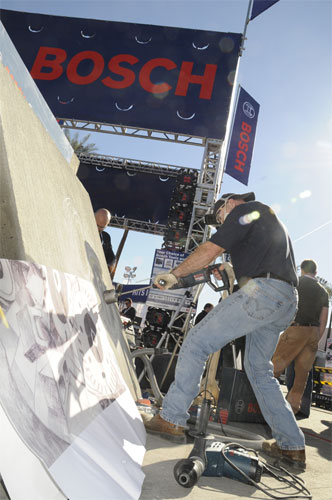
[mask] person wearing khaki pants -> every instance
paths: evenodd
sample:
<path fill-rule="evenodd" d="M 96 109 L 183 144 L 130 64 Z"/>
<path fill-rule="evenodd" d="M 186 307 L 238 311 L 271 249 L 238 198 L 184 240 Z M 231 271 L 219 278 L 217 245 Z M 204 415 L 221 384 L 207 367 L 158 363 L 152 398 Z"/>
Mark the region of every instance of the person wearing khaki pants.
<path fill-rule="evenodd" d="M 294 361 L 295 376 L 293 385 L 286 398 L 292 407 L 294 414 L 298 413 L 307 381 L 308 375 L 312 367 L 317 352 L 319 339 L 323 334 L 326 326 L 328 314 L 328 295 L 325 289 L 316 279 L 317 267 L 316 263 L 312 260 L 304 260 L 301 265 L 301 274 L 298 287 L 299 301 L 298 310 L 294 321 L 286 331 L 281 335 L 276 349 L 272 359 L 275 377 L 278 379 L 285 369 Z"/>

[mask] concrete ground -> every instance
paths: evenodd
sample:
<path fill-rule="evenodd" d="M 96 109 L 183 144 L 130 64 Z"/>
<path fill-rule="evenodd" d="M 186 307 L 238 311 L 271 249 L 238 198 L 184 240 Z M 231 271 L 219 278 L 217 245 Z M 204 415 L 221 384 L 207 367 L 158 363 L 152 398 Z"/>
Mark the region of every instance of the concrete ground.
<path fill-rule="evenodd" d="M 176 445 L 153 435 L 147 435 L 147 450 L 143 466 L 143 470 L 146 475 L 141 495 L 139 500 L 162 500 L 188 498 L 195 500 L 229 500 L 237 498 L 251 498 L 260 499 L 271 498 L 255 487 L 235 480 L 226 478 L 201 476 L 197 484 L 191 489 L 184 488 L 177 483 L 173 475 L 173 468 L 180 459 L 187 458 L 192 450 L 193 444 Z M 312 407 L 310 417 L 297 422 L 305 435 L 306 441 L 307 467 L 305 472 L 295 472 L 296 476 L 301 478 L 311 493 L 314 500 L 332 500 L 332 417 L 332 412 L 324 409 Z M 270 431 L 268 426 L 264 424 L 230 423 L 233 427 L 240 427 L 268 439 L 270 438 Z M 280 487 L 281 483 L 263 473 L 262 480 L 259 485 L 265 484 L 272 488 Z M 285 490 L 283 494 L 294 494 L 295 490 Z M 269 459 L 261 455 L 262 459 L 273 463 L 273 459 Z"/>
<path fill-rule="evenodd" d="M 140 500 L 163 500 L 189 498 L 193 500 L 229 500 L 240 498 L 266 499 L 268 496 L 255 487 L 223 477 L 201 477 L 196 485 L 191 489 L 184 488 L 177 483 L 173 475 L 173 468 L 180 459 L 187 458 L 192 450 L 193 444 L 175 445 L 156 436 L 147 435 L 147 449 L 143 465 L 143 471 L 146 475 L 141 494 Z M 305 481 L 306 486 L 311 493 L 314 500 L 332 500 L 332 412 L 312 406 L 310 417 L 298 422 L 306 438 L 307 468 L 305 472 L 295 474 Z M 268 426 L 262 424 L 230 423 L 230 425 L 242 428 L 250 432 L 261 435 L 265 438 L 270 438 L 270 432 Z M 262 480 L 259 485 L 265 484 L 273 488 L 281 485 L 272 478 L 263 474 Z M 0 500 L 8 500 L 0 484 Z M 110 495 L 110 500 L 116 500 Z M 100 500 L 96 498 L 88 500 Z M 287 490 L 288 495 L 291 490 Z"/>

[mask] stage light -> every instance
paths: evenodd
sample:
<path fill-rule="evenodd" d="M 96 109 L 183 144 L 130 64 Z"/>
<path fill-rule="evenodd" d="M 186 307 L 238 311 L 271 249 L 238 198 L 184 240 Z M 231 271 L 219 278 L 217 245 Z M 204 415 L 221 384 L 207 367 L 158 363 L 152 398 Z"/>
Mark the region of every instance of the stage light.
<path fill-rule="evenodd" d="M 162 328 L 165 328 L 168 324 L 170 320 L 170 314 L 166 311 L 162 309 L 158 308 L 150 308 L 149 306 L 146 316 L 146 320 L 149 324 L 150 326 L 154 326 Z"/>
<path fill-rule="evenodd" d="M 191 218 L 191 212 L 187 210 L 184 210 L 180 208 L 176 208 L 172 210 L 170 210 L 169 216 L 167 222 L 167 226 L 174 228 L 174 227 L 185 228 L 189 229 L 189 226 Z"/>
<path fill-rule="evenodd" d="M 178 175 L 176 183 L 180 186 L 195 186 L 196 188 L 197 180 L 197 172 L 193 171 L 186 171 L 188 172 L 184 172 L 179 175 Z"/>
<path fill-rule="evenodd" d="M 173 195 L 172 200 L 173 202 L 182 204 L 183 205 L 187 205 L 191 203 L 194 197 L 195 191 L 194 189 L 190 188 L 179 188 L 181 189 L 176 189 Z"/>

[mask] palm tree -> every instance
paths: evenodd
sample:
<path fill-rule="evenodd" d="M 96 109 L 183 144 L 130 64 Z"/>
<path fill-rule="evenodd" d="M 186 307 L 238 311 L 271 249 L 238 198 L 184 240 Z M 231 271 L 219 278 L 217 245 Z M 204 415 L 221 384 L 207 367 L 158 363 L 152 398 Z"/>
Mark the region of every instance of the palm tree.
<path fill-rule="evenodd" d="M 76 155 L 78 155 L 82 153 L 87 154 L 92 153 L 97 151 L 98 149 L 95 143 L 87 143 L 91 135 L 92 134 L 89 134 L 85 136 L 81 139 L 80 137 L 79 139 L 79 134 L 77 131 L 72 137 L 69 131 L 69 129 L 64 129 L 64 134 L 65 134 L 73 149 Z"/>

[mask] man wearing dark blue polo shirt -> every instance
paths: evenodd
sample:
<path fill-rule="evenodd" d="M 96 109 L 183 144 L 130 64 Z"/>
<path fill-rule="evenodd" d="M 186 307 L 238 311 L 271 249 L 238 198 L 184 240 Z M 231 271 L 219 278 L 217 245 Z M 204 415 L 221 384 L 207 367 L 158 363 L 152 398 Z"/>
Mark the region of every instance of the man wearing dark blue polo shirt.
<path fill-rule="evenodd" d="M 184 431 L 189 415 L 187 411 L 199 390 L 201 377 L 208 356 L 238 337 L 246 336 L 245 369 L 265 420 L 270 426 L 274 439 L 263 442 L 263 450 L 269 455 L 277 457 L 299 469 L 305 468 L 305 450 L 304 435 L 298 426 L 290 405 L 286 402 L 278 381 L 273 374 L 273 365 L 271 361 L 281 331 L 285 330 L 294 318 L 297 306 L 297 278 L 291 242 L 286 229 L 270 207 L 255 200 L 255 193 L 235 194 L 230 192 L 215 203 L 214 212 L 217 221 L 220 225 L 210 240 L 202 244 L 178 266 L 170 272 L 156 276 L 154 283 L 161 289 L 168 289 L 177 283 L 179 278 L 189 275 L 214 261 L 223 252 L 229 253 L 240 289 L 223 300 L 196 326 L 189 331 L 183 343 L 179 354 L 174 381 L 164 399 L 161 412 L 145 424 L 148 431 L 174 441 L 181 441 L 185 436 Z"/>

